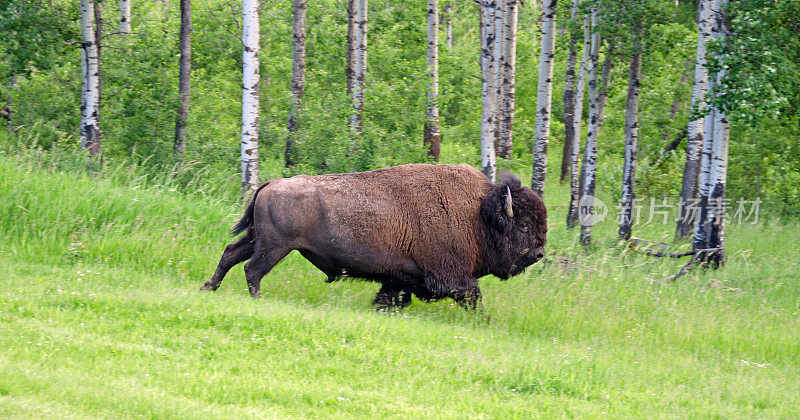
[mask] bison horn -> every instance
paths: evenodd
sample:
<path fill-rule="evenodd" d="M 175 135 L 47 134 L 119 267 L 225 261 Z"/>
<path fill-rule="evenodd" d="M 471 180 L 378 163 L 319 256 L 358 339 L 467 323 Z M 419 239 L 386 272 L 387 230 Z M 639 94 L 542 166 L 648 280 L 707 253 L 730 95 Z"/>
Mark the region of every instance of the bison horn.
<path fill-rule="evenodd" d="M 514 214 L 513 213 L 512 203 L 513 203 L 510 189 L 507 185 L 507 191 L 505 197 L 505 213 L 511 218 L 513 218 Z"/>

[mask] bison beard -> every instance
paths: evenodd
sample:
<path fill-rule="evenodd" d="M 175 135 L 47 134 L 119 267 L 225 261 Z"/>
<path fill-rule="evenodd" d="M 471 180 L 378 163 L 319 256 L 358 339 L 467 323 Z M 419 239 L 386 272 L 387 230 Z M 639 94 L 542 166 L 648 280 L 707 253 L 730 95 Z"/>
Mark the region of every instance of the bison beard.
<path fill-rule="evenodd" d="M 504 174 L 500 183 L 493 185 L 478 171 L 469 166 L 413 164 L 360 173 L 305 176 L 270 180 L 258 189 L 232 233 L 247 232 L 237 242 L 227 245 L 214 274 L 200 290 L 216 290 L 227 272 L 235 265 L 249 259 L 244 267 L 249 290 L 253 297 L 260 297 L 260 280 L 292 250 L 297 250 L 332 281 L 342 277 L 355 277 L 380 282 L 382 286 L 374 300 L 377 308 L 403 307 L 409 304 L 412 294 L 425 301 L 451 297 L 464 307 L 475 308 L 481 297 L 477 279 L 490 273 L 506 280 L 542 258 L 546 235 L 546 209 L 540 197 L 511 174 Z"/>

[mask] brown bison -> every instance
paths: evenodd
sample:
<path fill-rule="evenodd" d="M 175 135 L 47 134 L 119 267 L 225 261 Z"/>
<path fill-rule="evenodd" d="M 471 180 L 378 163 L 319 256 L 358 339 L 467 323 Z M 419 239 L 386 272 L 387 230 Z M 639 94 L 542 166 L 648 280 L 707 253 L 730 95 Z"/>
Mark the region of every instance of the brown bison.
<path fill-rule="evenodd" d="M 332 281 L 345 276 L 373 280 L 383 284 L 374 301 L 377 308 L 409 305 L 412 293 L 424 301 L 451 297 L 464 307 L 476 307 L 481 295 L 477 279 L 490 273 L 504 279 L 519 273 L 542 258 L 546 235 L 546 208 L 541 198 L 511 174 L 504 174 L 502 182 L 492 185 L 480 172 L 469 166 L 411 164 L 359 173 L 306 176 L 270 180 L 259 187 L 232 233 L 247 232 L 237 242 L 227 245 L 213 277 L 202 286 L 201 290 L 216 290 L 226 274 L 234 265 L 249 259 L 244 267 L 249 290 L 253 297 L 260 297 L 260 280 L 292 250 L 297 250 Z"/>

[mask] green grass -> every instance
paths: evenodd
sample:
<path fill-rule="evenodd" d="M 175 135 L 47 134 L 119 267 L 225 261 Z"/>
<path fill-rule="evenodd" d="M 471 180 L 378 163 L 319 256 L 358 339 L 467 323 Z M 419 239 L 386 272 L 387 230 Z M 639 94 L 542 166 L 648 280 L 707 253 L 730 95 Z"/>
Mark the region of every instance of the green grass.
<path fill-rule="evenodd" d="M 645 418 L 674 417 L 793 418 L 800 416 L 800 280 L 796 256 L 800 251 L 800 226 L 774 222 L 728 228 L 729 263 L 720 271 L 696 271 L 667 286 L 649 282 L 676 272 L 681 263 L 636 255 L 614 244 L 614 222 L 596 226 L 597 249 L 584 255 L 575 245 L 577 232 L 563 228 L 564 207 L 551 207 L 548 255 L 552 260 L 506 282 L 489 277 L 482 280 L 485 313 L 468 313 L 451 302 L 415 303 L 401 313 L 375 313 L 370 307 L 376 284 L 359 282 L 323 283 L 325 276 L 296 254 L 289 255 L 262 283 L 265 299 L 250 300 L 240 267 L 233 269 L 217 294 L 196 291 L 213 270 L 242 205 L 198 185 L 194 194 L 115 171 L 95 176 L 68 174 L 25 157 L 0 156 L 0 411 L 0 417 L 147 417 L 168 418 L 317 417 L 420 417 L 499 418 L 624 416 Z M 667 239 L 673 225 L 639 227 L 637 237 Z M 566 188 L 554 188 L 545 199 L 549 203 L 566 203 Z M 559 256 L 575 260 L 568 268 L 556 262 Z"/>

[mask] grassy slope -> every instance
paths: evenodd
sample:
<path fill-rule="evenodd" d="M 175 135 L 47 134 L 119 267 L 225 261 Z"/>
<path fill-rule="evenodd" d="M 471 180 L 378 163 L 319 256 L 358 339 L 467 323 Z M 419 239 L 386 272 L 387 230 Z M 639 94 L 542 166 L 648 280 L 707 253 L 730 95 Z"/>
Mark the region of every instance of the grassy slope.
<path fill-rule="evenodd" d="M 242 416 L 349 417 L 404 416 L 500 417 L 621 415 L 647 417 L 661 416 L 800 417 L 800 332 L 800 280 L 795 257 L 800 251 L 797 225 L 732 226 L 729 230 L 730 264 L 718 272 L 694 273 L 667 287 L 646 282 L 676 272 L 677 262 L 638 257 L 609 246 L 585 256 L 574 251 L 575 233 L 562 228 L 563 207 L 552 210 L 549 254 L 577 257 L 579 264 L 566 272 L 556 264 L 533 268 L 506 283 L 490 277 L 482 281 L 487 316 L 465 312 L 448 301 L 431 304 L 416 303 L 400 314 L 379 314 L 369 310 L 375 284 L 354 282 L 323 283 L 324 276 L 294 253 L 263 280 L 267 298 L 255 302 L 247 296 L 241 268 L 235 268 L 215 295 L 195 291 L 212 271 L 227 238 L 226 231 L 241 210 L 237 204 L 99 178 L 77 177 L 27 166 L 10 157 L 0 157 L 0 393 L 0 416 L 38 417 L 143 415 L 151 417 Z M 638 236 L 665 238 L 671 225 L 639 228 Z M 613 237 L 613 222 L 598 225 L 597 239 Z M 546 201 L 565 202 L 563 189 L 553 189 Z"/>

